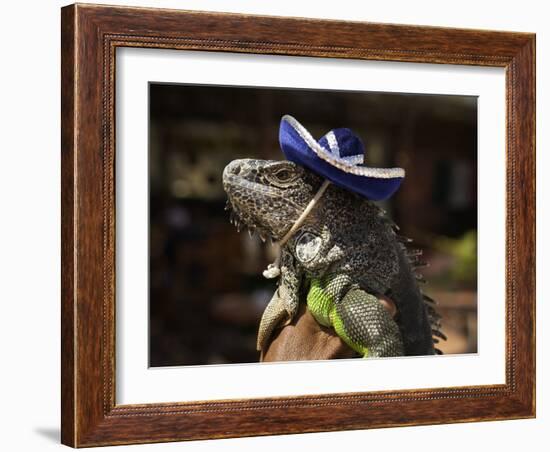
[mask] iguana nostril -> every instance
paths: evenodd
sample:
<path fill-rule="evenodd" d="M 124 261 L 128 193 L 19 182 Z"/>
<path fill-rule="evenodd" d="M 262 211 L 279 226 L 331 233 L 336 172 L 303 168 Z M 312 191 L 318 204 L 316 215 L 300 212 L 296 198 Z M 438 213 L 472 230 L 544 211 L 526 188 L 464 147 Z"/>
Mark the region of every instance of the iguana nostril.
<path fill-rule="evenodd" d="M 233 170 L 234 171 L 232 171 L 234 175 L 239 175 L 241 168 L 241 166 L 239 165 L 234 165 Z"/>

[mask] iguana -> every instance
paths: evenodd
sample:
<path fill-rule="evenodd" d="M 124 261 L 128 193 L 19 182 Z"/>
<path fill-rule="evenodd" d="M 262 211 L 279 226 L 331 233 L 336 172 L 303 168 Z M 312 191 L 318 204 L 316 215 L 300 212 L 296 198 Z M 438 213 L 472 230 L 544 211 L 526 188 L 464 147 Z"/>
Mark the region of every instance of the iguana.
<path fill-rule="evenodd" d="M 420 264 L 417 250 L 408 251 L 404 243 L 410 240 L 397 235 L 397 227 L 375 203 L 335 185 L 325 183 L 320 176 L 305 168 L 292 162 L 249 159 L 239 159 L 228 164 L 223 173 L 223 185 L 228 197 L 228 207 L 231 211 L 231 221 L 239 230 L 244 225 L 264 240 L 281 241 L 322 186 L 328 185 L 315 207 L 280 250 L 280 275 L 277 289 L 265 310 L 260 324 L 257 343 L 258 350 L 264 350 L 274 330 L 289 322 L 296 314 L 301 297 L 305 297 L 308 308 L 320 324 L 333 327 L 338 335 L 362 357 L 372 357 L 434 354 L 437 337 L 445 337 L 440 331 L 440 318 L 432 305 L 433 301 L 421 292 L 417 283 L 420 276 L 415 273 L 415 268 Z M 398 308 L 395 320 L 378 301 L 378 296 L 388 296 Z"/>

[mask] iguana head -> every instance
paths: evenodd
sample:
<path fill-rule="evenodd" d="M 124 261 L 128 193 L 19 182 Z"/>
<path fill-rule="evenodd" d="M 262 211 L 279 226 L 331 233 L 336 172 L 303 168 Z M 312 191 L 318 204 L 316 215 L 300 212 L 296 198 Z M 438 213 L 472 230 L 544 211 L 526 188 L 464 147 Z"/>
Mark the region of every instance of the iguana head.
<path fill-rule="evenodd" d="M 232 160 L 223 171 L 223 185 L 228 197 L 229 205 L 232 209 L 232 221 L 239 228 L 243 225 L 256 232 L 264 239 L 268 237 L 275 241 L 280 240 L 296 220 L 319 188 L 321 184 L 321 178 L 316 175 L 289 161 L 274 161 L 251 159 Z"/>

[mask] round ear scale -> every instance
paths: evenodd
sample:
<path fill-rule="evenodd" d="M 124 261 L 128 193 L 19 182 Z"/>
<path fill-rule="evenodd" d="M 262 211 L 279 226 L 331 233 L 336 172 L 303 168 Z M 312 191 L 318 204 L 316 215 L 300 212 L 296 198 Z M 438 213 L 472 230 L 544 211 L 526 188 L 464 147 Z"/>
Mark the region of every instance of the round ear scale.
<path fill-rule="evenodd" d="M 300 262 L 304 264 L 312 261 L 319 253 L 321 249 L 322 245 L 322 241 L 321 237 L 317 235 L 310 232 L 303 232 L 298 238 L 295 245 L 295 256 Z"/>

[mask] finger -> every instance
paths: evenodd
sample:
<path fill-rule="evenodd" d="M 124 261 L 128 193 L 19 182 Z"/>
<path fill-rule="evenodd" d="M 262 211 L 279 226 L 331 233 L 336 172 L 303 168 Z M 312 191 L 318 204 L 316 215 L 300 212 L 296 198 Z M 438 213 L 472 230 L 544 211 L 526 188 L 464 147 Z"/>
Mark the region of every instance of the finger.
<path fill-rule="evenodd" d="M 383 296 L 379 296 L 378 300 L 389 313 L 394 318 L 397 313 L 397 309 L 395 304 L 392 300 L 387 297 L 382 295 Z"/>

